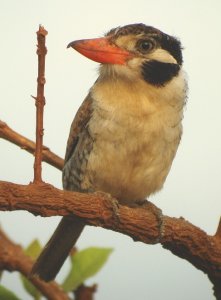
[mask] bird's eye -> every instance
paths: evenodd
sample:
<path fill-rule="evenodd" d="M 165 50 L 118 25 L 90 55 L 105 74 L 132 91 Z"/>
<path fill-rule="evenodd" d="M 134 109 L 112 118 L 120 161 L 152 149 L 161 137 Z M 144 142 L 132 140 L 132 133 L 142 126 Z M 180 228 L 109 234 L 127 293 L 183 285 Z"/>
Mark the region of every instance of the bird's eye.
<path fill-rule="evenodd" d="M 142 53 L 146 53 L 150 51 L 154 48 L 154 44 L 153 41 L 147 40 L 140 40 L 139 42 L 138 40 L 137 46 L 138 50 L 142 52 Z"/>

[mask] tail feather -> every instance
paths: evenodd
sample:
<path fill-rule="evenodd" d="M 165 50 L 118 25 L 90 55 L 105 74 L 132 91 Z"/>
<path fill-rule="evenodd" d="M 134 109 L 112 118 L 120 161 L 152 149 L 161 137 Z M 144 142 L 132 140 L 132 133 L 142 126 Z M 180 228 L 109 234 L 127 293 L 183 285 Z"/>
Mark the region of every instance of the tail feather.
<path fill-rule="evenodd" d="M 71 216 L 63 217 L 57 228 L 47 244 L 38 258 L 33 267 L 31 274 L 39 276 L 43 280 L 47 282 L 53 280 L 56 276 L 70 252 L 70 251 L 75 244 L 81 233 L 85 225 L 85 223 L 80 219 L 76 217 Z"/>

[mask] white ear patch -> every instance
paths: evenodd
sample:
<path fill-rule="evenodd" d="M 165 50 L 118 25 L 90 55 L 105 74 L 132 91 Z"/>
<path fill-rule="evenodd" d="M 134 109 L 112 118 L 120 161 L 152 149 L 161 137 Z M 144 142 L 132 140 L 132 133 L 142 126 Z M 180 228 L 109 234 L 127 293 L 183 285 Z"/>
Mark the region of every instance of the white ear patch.
<path fill-rule="evenodd" d="M 174 63 L 176 64 L 177 62 L 175 58 L 167 51 L 163 49 L 156 49 L 156 50 L 149 54 L 148 55 L 148 59 L 153 60 L 151 59 L 166 63 Z"/>

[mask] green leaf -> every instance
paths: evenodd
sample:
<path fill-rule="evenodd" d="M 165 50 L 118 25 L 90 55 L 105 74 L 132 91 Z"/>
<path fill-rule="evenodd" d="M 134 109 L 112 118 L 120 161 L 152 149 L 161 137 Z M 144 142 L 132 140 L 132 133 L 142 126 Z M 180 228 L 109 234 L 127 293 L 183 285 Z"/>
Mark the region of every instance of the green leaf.
<path fill-rule="evenodd" d="M 35 287 L 27 278 L 22 275 L 20 275 L 21 280 L 24 288 L 35 300 L 39 300 L 41 298 L 41 294 Z M 32 259 L 36 259 L 39 254 L 40 254 L 41 250 L 41 246 L 38 240 L 33 240 L 30 245 L 24 250 L 26 254 L 32 258 Z"/>
<path fill-rule="evenodd" d="M 67 292 L 75 290 L 78 286 L 82 284 L 85 280 L 94 275 L 100 270 L 107 260 L 113 249 L 109 248 L 103 248 L 91 247 L 75 253 L 71 258 L 72 266 L 70 272 L 66 278 L 62 285 L 63 289 Z"/>
<path fill-rule="evenodd" d="M 6 288 L 4 286 L 0 285 L 0 299 L 3 300 L 20 300 L 15 294 Z"/>
<path fill-rule="evenodd" d="M 28 247 L 24 250 L 26 254 L 32 258 L 32 259 L 36 259 L 40 253 L 42 248 L 38 240 L 36 239 L 32 241 Z"/>

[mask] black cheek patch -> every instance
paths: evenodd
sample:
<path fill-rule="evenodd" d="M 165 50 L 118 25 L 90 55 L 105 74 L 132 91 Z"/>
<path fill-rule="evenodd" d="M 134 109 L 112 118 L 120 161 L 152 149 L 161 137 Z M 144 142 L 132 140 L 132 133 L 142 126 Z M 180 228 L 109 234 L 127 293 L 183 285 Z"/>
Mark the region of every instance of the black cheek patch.
<path fill-rule="evenodd" d="M 159 61 L 153 60 L 149 60 L 151 61 L 147 61 L 141 66 L 142 71 L 142 75 L 145 81 L 146 81 L 151 84 L 158 86 L 163 86 L 174 77 L 178 75 L 180 68 L 181 67 L 177 64 L 171 63 L 164 63 Z"/>

